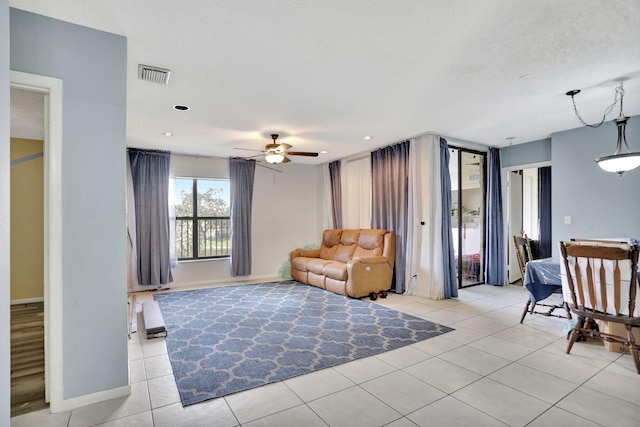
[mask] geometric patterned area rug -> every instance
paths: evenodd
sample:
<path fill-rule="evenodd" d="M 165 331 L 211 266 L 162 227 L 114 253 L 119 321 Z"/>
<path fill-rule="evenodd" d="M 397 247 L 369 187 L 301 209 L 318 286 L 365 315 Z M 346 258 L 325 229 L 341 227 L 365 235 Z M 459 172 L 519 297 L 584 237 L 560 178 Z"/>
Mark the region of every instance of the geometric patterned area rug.
<path fill-rule="evenodd" d="M 167 330 L 166 345 L 183 406 L 272 383 L 409 345 L 454 330 L 448 327 L 412 316 L 366 301 L 346 297 L 314 287 L 292 281 L 288 282 L 232 286 L 154 295 L 160 306 Z"/>

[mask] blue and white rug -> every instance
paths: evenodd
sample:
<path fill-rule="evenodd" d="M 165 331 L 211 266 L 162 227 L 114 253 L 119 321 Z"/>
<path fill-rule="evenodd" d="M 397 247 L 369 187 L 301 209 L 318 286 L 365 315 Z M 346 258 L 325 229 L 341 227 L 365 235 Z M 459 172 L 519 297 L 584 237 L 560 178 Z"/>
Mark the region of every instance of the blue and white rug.
<path fill-rule="evenodd" d="M 154 295 L 161 308 L 167 330 L 166 345 L 183 406 L 287 379 L 402 347 L 448 332 L 453 329 L 363 300 L 353 299 L 314 287 L 293 282 L 281 284 L 272 283 L 223 287 Z"/>

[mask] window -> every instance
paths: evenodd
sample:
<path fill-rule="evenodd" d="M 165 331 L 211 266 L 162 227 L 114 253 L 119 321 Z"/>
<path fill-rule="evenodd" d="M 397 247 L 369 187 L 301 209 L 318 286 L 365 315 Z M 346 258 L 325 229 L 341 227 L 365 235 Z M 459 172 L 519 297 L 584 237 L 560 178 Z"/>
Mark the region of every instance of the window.
<path fill-rule="evenodd" d="M 211 258 L 228 257 L 231 252 L 230 201 L 229 180 L 202 179 L 188 178 L 173 178 L 176 222 L 175 226 L 176 256 L 178 260 L 202 259 Z"/>

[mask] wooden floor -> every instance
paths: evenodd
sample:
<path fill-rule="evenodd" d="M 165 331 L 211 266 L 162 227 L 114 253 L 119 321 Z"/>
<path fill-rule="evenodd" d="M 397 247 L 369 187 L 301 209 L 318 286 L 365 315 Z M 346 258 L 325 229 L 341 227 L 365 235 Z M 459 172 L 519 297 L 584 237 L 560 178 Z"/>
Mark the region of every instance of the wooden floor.
<path fill-rule="evenodd" d="M 44 365 L 44 303 L 30 303 L 26 304 L 11 305 L 11 417 L 49 407 L 45 400 Z"/>

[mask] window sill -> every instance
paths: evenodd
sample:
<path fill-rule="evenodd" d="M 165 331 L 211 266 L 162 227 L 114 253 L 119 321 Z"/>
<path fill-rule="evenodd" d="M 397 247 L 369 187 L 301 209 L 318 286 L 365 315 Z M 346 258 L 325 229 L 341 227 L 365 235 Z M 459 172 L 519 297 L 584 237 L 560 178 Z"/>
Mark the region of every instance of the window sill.
<path fill-rule="evenodd" d="M 182 264 L 197 263 L 201 262 L 220 261 L 229 261 L 231 257 L 222 257 L 218 258 L 207 258 L 199 259 L 179 260 L 177 262 L 178 264 Z"/>

